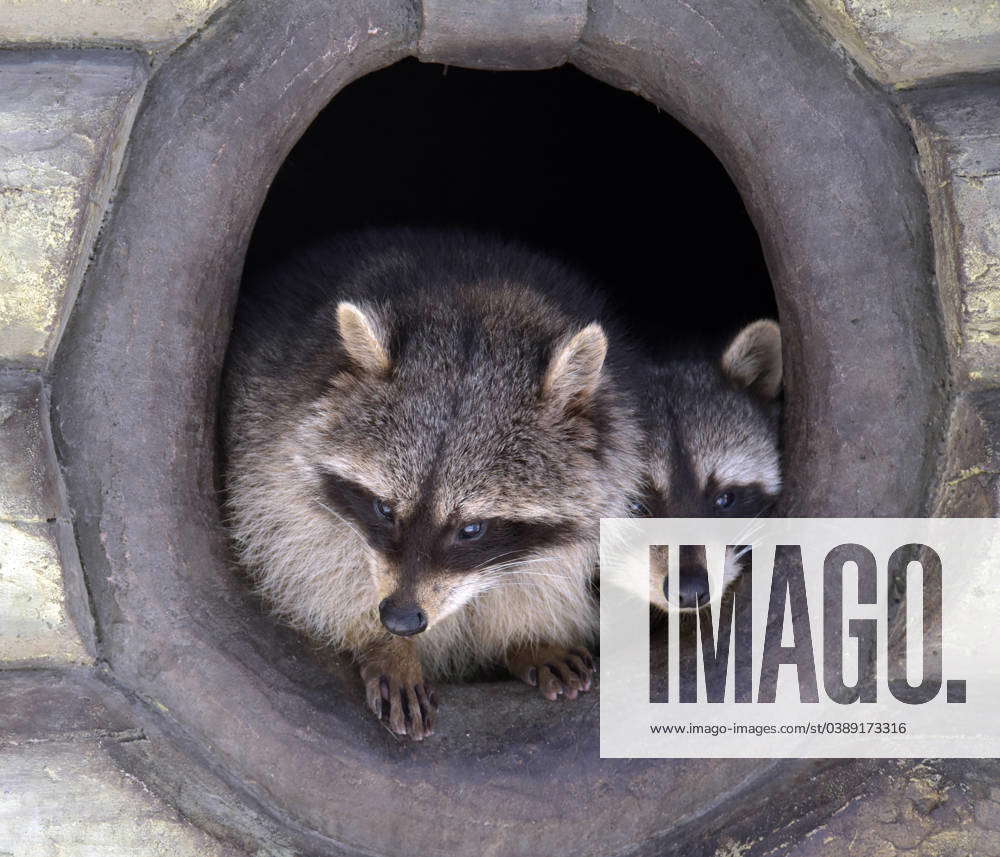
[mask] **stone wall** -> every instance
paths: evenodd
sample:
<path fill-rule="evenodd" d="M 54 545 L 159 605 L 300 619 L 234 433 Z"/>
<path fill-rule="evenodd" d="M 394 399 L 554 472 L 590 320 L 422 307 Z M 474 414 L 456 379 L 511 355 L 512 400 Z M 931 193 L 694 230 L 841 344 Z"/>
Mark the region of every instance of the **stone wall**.
<path fill-rule="evenodd" d="M 147 79 L 164 59 L 225 6 L 220 0 L 0 0 L 0 233 L 0 855 L 236 855 L 253 846 L 225 843 L 185 819 L 183 795 L 159 796 L 130 773 L 152 740 L 138 725 L 129 700 L 102 672 L 89 604 L 51 438 L 48 393 L 50 363 L 109 207 Z M 801 13 L 814 19 L 859 74 L 894 92 L 911 130 L 931 209 L 940 300 L 949 343 L 954 404 L 947 443 L 940 457 L 939 515 L 997 515 L 1000 462 L 1000 89 L 990 74 L 1000 71 L 1000 6 L 992 0 L 801 0 Z M 996 771 L 983 765 L 884 766 L 875 771 L 863 795 L 849 798 L 836 818 L 799 843 L 785 843 L 770 854 L 1000 854 Z M 754 843 L 733 843 L 724 854 L 757 855 Z M 276 834 L 267 853 L 287 853 Z"/>
<path fill-rule="evenodd" d="M 216 4 L 208 2 L 61 3 L 4 1 L 0 10 L 0 138 L 0 854 L 130 857 L 221 857 L 245 853 L 197 828 L 116 761 L 118 752 L 147 743 L 122 695 L 100 681 L 95 632 L 51 436 L 47 371 L 113 193 L 134 118 L 157 50 L 167 50 L 192 33 Z M 101 44 L 134 50 L 86 50 L 83 45 Z"/>

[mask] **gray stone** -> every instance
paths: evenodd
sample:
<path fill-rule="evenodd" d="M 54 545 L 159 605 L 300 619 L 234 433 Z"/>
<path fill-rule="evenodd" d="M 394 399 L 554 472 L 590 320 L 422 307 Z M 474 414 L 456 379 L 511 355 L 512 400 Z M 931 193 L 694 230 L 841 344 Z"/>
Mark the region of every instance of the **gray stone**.
<path fill-rule="evenodd" d="M 55 518 L 60 510 L 56 479 L 54 453 L 48 433 L 47 399 L 44 395 L 40 379 L 32 378 L 25 381 L 0 378 L 0 520 L 16 520 L 24 522 L 42 522 Z"/>
<path fill-rule="evenodd" d="M 114 185 L 131 122 L 147 71 L 139 57 L 125 52 L 4 52 L 0 52 L 0 363 L 43 366 L 56 341 L 88 259 L 89 252 Z M 4 21 L 10 6 L 0 16 Z"/>
<path fill-rule="evenodd" d="M 140 706 L 90 669 L 0 671 L 0 795 L 16 786 L 3 764 L 5 750 L 13 757 L 24 746 L 56 746 L 75 764 L 91 770 L 94 756 L 99 756 L 97 767 L 107 773 L 109 761 L 117 771 L 112 780 L 140 783 L 158 814 L 169 819 L 178 817 L 167 808 L 173 805 L 189 823 L 179 828 L 190 833 L 195 841 L 214 842 L 197 836 L 194 828 L 203 829 L 231 847 L 217 850 L 228 857 L 247 852 L 259 857 L 296 857 L 302 853 L 288 846 L 276 822 L 256 807 L 243 803 L 230 787 L 206 766 L 195 764 L 163 734 L 164 713 Z M 95 821 L 91 812 L 70 819 L 84 834 Z M 103 845 L 122 849 L 124 842 L 110 837 Z M 48 819 L 25 816 L 17 821 L 47 823 Z M 64 821 L 71 806 L 52 814 Z M 150 843 L 165 848 L 169 840 Z M 131 809 L 125 808 L 125 819 L 130 822 Z"/>
<path fill-rule="evenodd" d="M 139 735 L 140 731 L 123 698 L 95 678 L 93 672 L 87 669 L 51 669 L 0 672 L 0 698 L 4 699 L 0 711 L 0 744 L 13 746 L 40 741 L 107 738 L 130 741 Z"/>
<path fill-rule="evenodd" d="M 39 377 L 30 373 L 0 377 L 0 668 L 88 662 L 94 654 L 92 621 L 71 527 L 62 504 L 59 476 L 48 425 L 48 395 Z"/>
<path fill-rule="evenodd" d="M 1000 87 L 993 85 L 969 85 L 958 88 L 944 88 L 906 94 L 903 103 L 919 150 L 934 226 L 938 280 L 956 381 L 963 387 L 985 388 L 1000 385 L 1000 100 Z"/>
<path fill-rule="evenodd" d="M 950 431 L 942 460 L 942 481 L 934 515 L 946 517 L 1000 517 L 1000 389 L 963 394 L 957 400 L 952 414 Z"/>
<path fill-rule="evenodd" d="M 486 69 L 544 69 L 562 64 L 578 40 L 586 22 L 587 0 L 553 0 L 543 3 L 532 0 L 508 0 L 502 3 L 484 3 L 479 0 L 422 0 L 422 26 L 416 55 L 423 61 Z"/>
<path fill-rule="evenodd" d="M 17 45 L 27 43 L 55 44 L 128 45 L 150 48 L 169 47 L 188 37 L 201 26 L 212 12 L 224 5 L 224 0 L 74 0 L 70 3 L 53 0 L 6 0 L 0 15 L 0 43 Z"/>
<path fill-rule="evenodd" d="M 940 0 L 802 0 L 817 16 L 834 37 L 844 44 L 856 60 L 877 80 L 900 88 L 944 76 L 988 71 L 1000 67 L 1000 8 L 991 0 L 957 0 L 945 3 Z"/>
<path fill-rule="evenodd" d="M 201 831 L 114 761 L 114 749 L 131 742 L 146 743 L 143 733 L 135 727 L 121 698 L 85 674 L 34 671 L 0 674 L 0 777 L 0 854 L 16 857 L 94 857 L 97 853 L 105 857 L 245 857 L 246 853 Z M 109 697 L 115 700 L 111 706 L 104 704 Z"/>
<path fill-rule="evenodd" d="M 997 857 L 1000 853 L 1000 835 L 996 833 L 997 821 L 996 804 L 988 798 L 988 782 L 995 781 L 998 774 L 996 761 L 953 760 L 948 762 L 886 762 L 861 790 L 814 830 L 796 843 L 790 843 L 778 852 L 784 857 L 899 857 Z M 765 852 L 754 847 L 748 850 L 745 857 L 762 857 Z"/>
<path fill-rule="evenodd" d="M 88 663 L 92 661 L 92 656 L 80 635 L 68 609 L 55 524 L 12 523 L 0 521 L 0 668 Z"/>

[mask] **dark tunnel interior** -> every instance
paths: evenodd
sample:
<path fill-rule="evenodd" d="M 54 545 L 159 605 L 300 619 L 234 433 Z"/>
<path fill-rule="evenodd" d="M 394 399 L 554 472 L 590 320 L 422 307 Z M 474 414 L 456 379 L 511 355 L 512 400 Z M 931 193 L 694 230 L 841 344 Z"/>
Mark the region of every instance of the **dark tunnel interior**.
<path fill-rule="evenodd" d="M 542 72 L 484 72 L 405 61 L 362 78 L 345 88 L 316 119 L 277 173 L 258 221 L 247 259 L 248 268 L 333 233 L 364 226 L 407 225 L 462 226 L 518 238 L 566 259 L 592 276 L 608 293 L 629 329 L 654 352 L 690 342 L 710 346 L 755 317 L 777 317 L 773 293 L 756 231 L 729 176 L 710 150 L 676 120 L 639 96 L 606 85 L 569 66 Z"/>

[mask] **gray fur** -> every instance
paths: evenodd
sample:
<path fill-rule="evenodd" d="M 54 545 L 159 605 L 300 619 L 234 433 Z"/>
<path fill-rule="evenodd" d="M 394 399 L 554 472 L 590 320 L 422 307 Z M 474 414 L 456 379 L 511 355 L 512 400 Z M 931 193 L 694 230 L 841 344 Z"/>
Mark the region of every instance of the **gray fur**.
<path fill-rule="evenodd" d="M 781 491 L 781 466 L 779 433 L 780 407 L 778 400 L 781 373 L 780 336 L 776 323 L 763 320 L 744 327 L 718 357 L 689 355 L 656 364 L 648 363 L 641 375 L 640 398 L 644 405 L 646 485 L 633 510 L 656 517 L 711 517 L 721 515 L 751 518 L 767 512 Z M 653 572 L 650 599 L 662 609 L 669 609 L 662 589 L 664 569 Z M 739 576 L 738 562 L 731 556 L 727 558 L 724 582 L 727 587 Z M 715 500 L 728 492 L 735 497 L 729 509 L 718 508 Z"/>
<path fill-rule="evenodd" d="M 427 673 L 448 676 L 502 660 L 512 646 L 550 644 L 578 647 L 594 637 L 598 620 L 589 582 L 596 561 L 599 517 L 619 515 L 638 484 L 640 432 L 626 390 L 625 353 L 598 300 L 581 278 L 553 260 L 502 242 L 452 232 L 370 232 L 313 250 L 249 285 L 237 319 L 226 378 L 223 417 L 229 517 L 236 550 L 275 609 L 293 624 L 358 656 L 387 635 L 378 620 L 379 603 L 389 595 L 434 602 L 430 628 L 412 638 Z M 547 525 L 552 538 L 528 552 L 484 557 L 479 568 L 457 570 L 438 558 L 456 555 L 447 533 L 464 523 L 483 519 Z M 364 512 L 340 507 L 327 494 L 326 475 L 358 484 L 391 503 L 403 540 L 383 545 L 365 529 Z M 593 321 L 600 321 L 611 343 L 604 364 L 601 328 L 573 339 Z M 340 336 L 337 307 L 348 300 L 362 315 L 341 307 L 350 329 Z M 381 372 L 382 347 L 389 356 L 389 369 Z"/>

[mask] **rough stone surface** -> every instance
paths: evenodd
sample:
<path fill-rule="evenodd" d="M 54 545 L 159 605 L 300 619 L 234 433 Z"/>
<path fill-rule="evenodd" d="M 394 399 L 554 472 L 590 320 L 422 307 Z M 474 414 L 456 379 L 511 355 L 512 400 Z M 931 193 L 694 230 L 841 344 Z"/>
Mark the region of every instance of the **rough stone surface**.
<path fill-rule="evenodd" d="M 952 415 L 948 440 L 943 458 L 941 487 L 934 515 L 946 517 L 1000 517 L 1000 389 L 965 393 L 957 399 Z"/>
<path fill-rule="evenodd" d="M 0 855 L 11 857 L 235 857 L 247 853 L 219 841 L 191 824 L 115 761 L 115 753 L 123 744 L 147 742 L 119 698 L 110 708 L 105 702 L 111 691 L 84 675 L 34 671 L 0 674 L 0 771 Z"/>
<path fill-rule="evenodd" d="M 423 19 L 417 54 L 421 60 L 484 69 L 545 69 L 564 63 L 586 25 L 587 0 L 551 0 L 543 4 L 534 0 L 507 0 L 503 3 L 484 3 L 479 0 L 422 0 Z"/>
<path fill-rule="evenodd" d="M 906 94 L 903 104 L 917 143 L 934 226 L 937 273 L 955 379 L 959 386 L 982 388 L 1000 385 L 1000 87 L 994 84 L 943 88 Z"/>
<path fill-rule="evenodd" d="M 0 521 L 0 668 L 89 662 L 91 658 L 69 614 L 56 533 L 54 524 L 13 523 Z"/>
<path fill-rule="evenodd" d="M 993 0 L 958 0 L 951 2 L 936 0 L 801 0 L 820 19 L 824 26 L 874 78 L 884 83 L 902 87 L 939 77 L 963 73 L 988 71 L 1000 67 L 1000 6 Z"/>
<path fill-rule="evenodd" d="M 212 12 L 224 5 L 225 0 L 72 0 L 0 0 L 0 43 L 14 44 L 31 43 L 54 44 L 132 44 L 152 48 L 176 44 L 194 32 Z"/>
<path fill-rule="evenodd" d="M 40 378 L 29 375 L 0 377 L 0 668 L 88 662 L 93 653 L 89 613 L 70 523 L 62 505 L 58 472 L 48 426 L 48 400 Z M 84 628 L 82 637 L 77 628 Z"/>
<path fill-rule="evenodd" d="M 948 857 L 998 857 L 1000 853 L 1000 791 L 997 787 L 997 762 L 990 760 L 979 762 L 956 760 L 919 763 L 904 761 L 885 763 L 883 770 L 821 825 L 796 844 L 765 850 L 749 848 L 743 853 L 748 857 L 780 854 L 784 857 Z"/>
<path fill-rule="evenodd" d="M 47 420 L 40 381 L 34 380 L 25 384 L 0 378 L 0 520 L 30 522 L 44 521 L 57 517 L 58 503 L 54 458 L 45 424 Z"/>
<path fill-rule="evenodd" d="M 32 52 L 0 52 L 0 364 L 43 365 L 60 331 L 65 310 L 70 306 L 111 191 L 145 73 L 140 58 L 124 52 Z M 0 23 L 10 11 L 0 8 Z M 73 4 L 58 3 L 59 9 L 68 10 Z"/>

